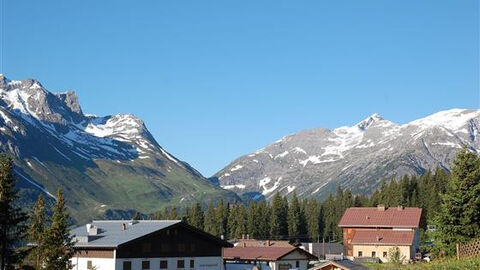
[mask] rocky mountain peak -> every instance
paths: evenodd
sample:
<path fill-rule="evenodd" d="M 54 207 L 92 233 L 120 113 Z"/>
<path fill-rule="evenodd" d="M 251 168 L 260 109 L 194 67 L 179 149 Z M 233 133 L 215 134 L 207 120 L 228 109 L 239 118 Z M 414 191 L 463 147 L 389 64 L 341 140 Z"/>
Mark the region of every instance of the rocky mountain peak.
<path fill-rule="evenodd" d="M 359 129 L 364 130 L 368 129 L 373 123 L 384 120 L 378 113 L 375 113 L 361 121 L 356 125 Z"/>
<path fill-rule="evenodd" d="M 356 193 L 368 193 L 378 187 L 382 180 L 406 175 L 423 173 L 427 170 L 443 169 L 448 170 L 458 150 L 464 145 L 473 151 L 480 153 L 480 110 L 453 109 L 439 112 L 403 125 L 399 125 L 384 119 L 379 114 L 373 114 L 355 125 L 336 128 L 331 131 L 319 128 L 303 131 L 289 136 L 280 143 L 273 143 L 254 153 L 240 157 L 214 175 L 219 179 L 219 184 L 225 188 L 233 190 L 240 194 L 259 194 L 268 198 L 277 192 L 286 195 L 295 191 L 299 196 L 306 197 L 312 196 L 321 197 L 328 196 L 329 192 L 339 185 Z"/>
<path fill-rule="evenodd" d="M 64 102 L 66 106 L 72 110 L 72 112 L 74 112 L 78 114 L 83 114 L 80 106 L 78 98 L 75 92 L 70 90 L 70 91 L 65 92 L 56 94 L 57 97 Z"/>

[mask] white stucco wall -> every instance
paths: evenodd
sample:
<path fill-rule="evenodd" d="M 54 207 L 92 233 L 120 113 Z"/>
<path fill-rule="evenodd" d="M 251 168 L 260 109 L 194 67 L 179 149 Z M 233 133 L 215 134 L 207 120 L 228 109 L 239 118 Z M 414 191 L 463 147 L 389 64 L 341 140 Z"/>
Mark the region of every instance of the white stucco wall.
<path fill-rule="evenodd" d="M 302 260 L 281 260 L 273 262 L 270 262 L 270 264 L 271 270 L 279 270 L 281 264 L 290 264 L 291 266 L 291 268 L 290 269 L 307 270 L 308 266 L 308 261 L 304 259 Z M 297 269 L 296 265 L 296 261 L 299 261 L 299 266 Z"/>
<path fill-rule="evenodd" d="M 115 268 L 115 259 L 111 258 L 81 258 L 75 257 L 71 259 L 73 266 L 74 264 L 73 270 L 87 270 L 87 261 L 92 261 L 92 266 L 95 266 L 97 270 L 114 270 Z"/>
<path fill-rule="evenodd" d="M 168 260 L 168 266 L 167 270 L 177 270 L 177 260 L 184 260 L 185 270 L 190 270 L 190 260 L 195 260 L 194 267 L 195 270 L 223 270 L 223 259 L 220 257 L 178 257 L 176 258 L 143 258 L 121 259 L 117 259 L 115 263 L 115 270 L 123 270 L 123 261 L 132 261 L 132 270 L 141 270 L 142 261 L 146 260 L 150 260 L 150 269 L 160 270 L 160 260 Z M 98 270 L 103 270 L 102 268 Z"/>
<path fill-rule="evenodd" d="M 372 250 L 376 252 L 376 256 L 374 256 L 378 258 L 383 262 L 388 262 L 389 260 L 388 253 L 390 249 L 397 247 L 399 248 L 401 255 L 401 257 L 404 257 L 407 262 L 410 258 L 411 251 L 411 247 L 409 246 L 375 245 L 353 245 L 354 258 L 358 257 L 358 251 L 362 251 L 363 255 L 361 256 L 366 257 L 371 257 Z M 387 252 L 387 257 L 383 257 L 383 252 Z"/>

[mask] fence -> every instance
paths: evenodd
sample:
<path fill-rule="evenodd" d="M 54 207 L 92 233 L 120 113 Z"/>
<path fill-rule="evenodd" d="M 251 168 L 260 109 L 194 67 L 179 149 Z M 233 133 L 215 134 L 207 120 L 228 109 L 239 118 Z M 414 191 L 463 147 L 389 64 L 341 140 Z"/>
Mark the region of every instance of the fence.
<path fill-rule="evenodd" d="M 480 238 L 463 244 L 458 244 L 456 245 L 457 257 L 459 259 L 465 257 L 473 256 L 476 255 L 480 255 Z"/>

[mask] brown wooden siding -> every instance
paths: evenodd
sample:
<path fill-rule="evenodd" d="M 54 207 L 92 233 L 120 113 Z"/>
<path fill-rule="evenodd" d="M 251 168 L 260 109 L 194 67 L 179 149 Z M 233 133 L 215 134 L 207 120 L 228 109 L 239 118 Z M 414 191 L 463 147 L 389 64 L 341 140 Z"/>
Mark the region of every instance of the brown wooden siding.
<path fill-rule="evenodd" d="M 93 250 L 89 249 L 91 250 L 77 250 L 75 253 L 74 257 L 94 258 L 114 258 L 114 251 L 112 250 Z"/>
<path fill-rule="evenodd" d="M 116 254 L 118 258 L 135 258 L 158 257 L 192 257 L 215 256 L 221 256 L 222 248 L 221 244 L 209 238 L 204 235 L 182 226 L 174 226 L 173 228 L 165 229 L 137 239 L 119 246 Z"/>
<path fill-rule="evenodd" d="M 353 228 L 343 228 L 343 243 L 345 250 L 346 256 L 353 256 L 353 246 L 352 241 L 355 233 L 355 229 Z"/>

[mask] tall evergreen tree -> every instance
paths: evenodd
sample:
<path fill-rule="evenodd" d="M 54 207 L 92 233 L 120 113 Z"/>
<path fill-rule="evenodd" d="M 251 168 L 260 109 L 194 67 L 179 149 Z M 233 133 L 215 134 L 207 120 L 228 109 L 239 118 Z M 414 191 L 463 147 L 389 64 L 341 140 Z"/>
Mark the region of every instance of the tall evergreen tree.
<path fill-rule="evenodd" d="M 46 235 L 47 226 L 46 228 L 47 218 L 44 201 L 42 195 L 39 195 L 35 204 L 30 214 L 30 222 L 28 230 L 28 240 L 32 242 L 35 246 L 29 255 L 30 260 L 34 262 L 34 268 L 38 270 L 41 269 L 42 263 L 45 258 L 45 253 L 46 247 L 45 243 L 46 239 Z"/>
<path fill-rule="evenodd" d="M 257 238 L 259 237 L 258 228 L 258 222 L 259 218 L 257 208 L 257 204 L 255 201 L 251 201 L 248 206 L 246 217 L 247 221 L 246 228 L 247 226 L 247 232 L 251 238 Z"/>
<path fill-rule="evenodd" d="M 228 232 L 228 236 L 230 239 L 237 238 L 239 237 L 236 235 L 237 231 L 237 205 L 236 203 L 231 205 L 230 206 L 227 224 Z"/>
<path fill-rule="evenodd" d="M 300 240 L 301 228 L 301 223 L 302 221 L 300 204 L 296 195 L 296 193 L 294 193 L 291 198 L 289 207 L 288 208 L 287 220 L 288 228 L 288 233 L 290 240 L 294 241 L 295 242 Z"/>
<path fill-rule="evenodd" d="M 18 248 L 19 244 L 23 241 L 27 227 L 25 223 L 27 219 L 26 215 L 15 203 L 18 198 L 17 191 L 15 187 L 16 180 L 14 176 L 14 167 L 13 160 L 5 155 L 3 153 L 0 157 L 0 270 L 8 270 L 13 269 L 15 264 L 19 263 L 25 255 L 25 252 Z"/>
<path fill-rule="evenodd" d="M 257 237 L 261 239 L 269 239 L 270 235 L 270 210 L 268 205 L 265 200 L 263 200 L 258 203 L 257 210 L 257 234 L 259 234 L 255 237 Z"/>
<path fill-rule="evenodd" d="M 307 227 L 308 235 L 311 241 L 316 241 L 319 239 L 320 235 L 321 210 L 318 201 L 315 199 L 311 199 L 307 201 L 307 206 L 306 213 L 309 213 L 306 215 L 307 223 Z"/>
<path fill-rule="evenodd" d="M 221 199 L 215 211 L 215 216 L 217 221 L 216 226 L 217 224 L 217 229 L 216 229 L 219 235 L 219 236 L 223 236 L 224 239 L 228 239 L 228 232 L 227 234 L 228 229 L 227 227 L 228 223 L 228 219 L 229 203 L 225 204 L 223 200 L 224 199 Z"/>
<path fill-rule="evenodd" d="M 454 248 L 456 243 L 463 242 L 480 237 L 480 156 L 463 148 L 457 155 L 452 168 L 451 178 L 448 184 L 447 191 L 442 198 L 441 210 L 438 216 L 438 236 L 445 250 L 449 253 L 454 253 Z"/>
<path fill-rule="evenodd" d="M 55 205 L 53 208 L 53 214 L 51 224 L 47 231 L 45 245 L 46 243 L 46 248 L 44 265 L 45 269 L 65 270 L 73 268 L 70 260 L 73 255 L 73 249 L 74 243 L 68 229 L 70 220 L 67 210 L 63 194 L 62 189 L 58 189 L 56 198 L 57 200 Z"/>
<path fill-rule="evenodd" d="M 205 213 L 204 224 L 204 231 L 210 233 L 210 234 L 218 236 L 217 228 L 218 228 L 217 224 L 217 219 L 215 214 L 215 210 L 212 202 L 209 202 L 207 209 Z"/>
<path fill-rule="evenodd" d="M 191 214 L 190 218 L 189 219 L 189 224 L 199 229 L 203 229 L 204 223 L 204 213 L 201 204 L 198 202 L 196 202 L 193 207 L 190 214 Z"/>
<path fill-rule="evenodd" d="M 242 204 L 238 204 L 236 214 L 237 224 L 236 231 L 235 235 L 238 237 L 243 237 L 247 235 L 247 229 L 246 224 L 247 226 L 246 217 L 246 210 L 244 205 Z"/>
<path fill-rule="evenodd" d="M 270 236 L 275 239 L 281 239 L 285 238 L 288 234 L 287 215 L 288 207 L 285 203 L 284 199 L 277 193 L 276 193 L 273 198 L 270 205 Z"/>

